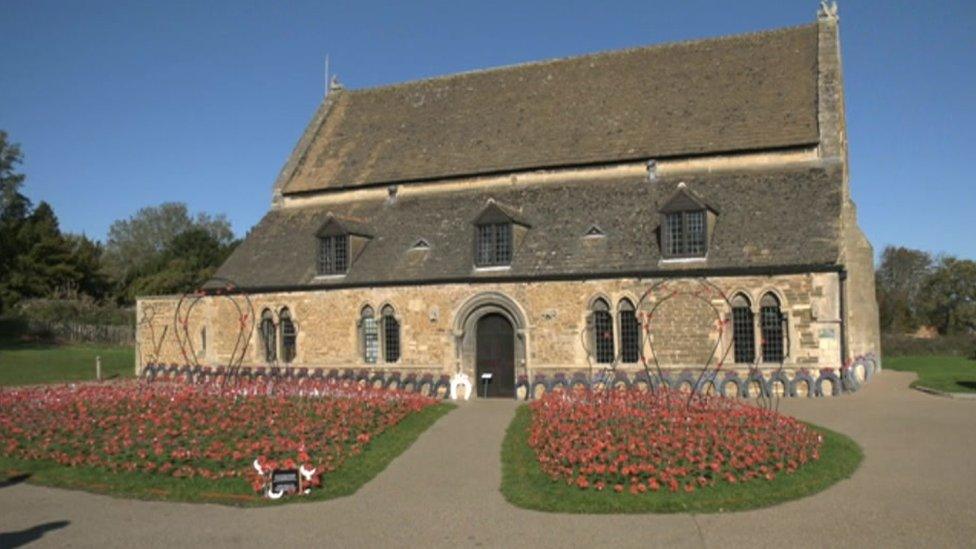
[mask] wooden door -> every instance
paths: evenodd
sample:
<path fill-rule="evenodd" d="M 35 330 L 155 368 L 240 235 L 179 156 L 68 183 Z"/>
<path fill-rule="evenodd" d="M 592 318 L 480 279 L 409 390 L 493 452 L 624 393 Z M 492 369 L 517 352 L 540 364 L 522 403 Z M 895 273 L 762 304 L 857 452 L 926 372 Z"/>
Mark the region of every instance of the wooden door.
<path fill-rule="evenodd" d="M 514 397 L 515 382 L 514 359 L 514 330 L 510 322 L 503 316 L 499 314 L 488 314 L 479 319 L 477 326 L 476 374 L 477 394 L 480 396 L 485 394 L 485 382 L 482 378 L 482 374 L 487 373 L 493 374 L 487 385 L 487 397 Z"/>

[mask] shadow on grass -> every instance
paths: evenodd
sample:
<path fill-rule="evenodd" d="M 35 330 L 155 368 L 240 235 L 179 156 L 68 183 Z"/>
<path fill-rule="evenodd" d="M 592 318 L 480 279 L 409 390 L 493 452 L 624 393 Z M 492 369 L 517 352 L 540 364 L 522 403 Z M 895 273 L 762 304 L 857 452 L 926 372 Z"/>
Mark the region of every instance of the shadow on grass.
<path fill-rule="evenodd" d="M 0 482 L 0 489 L 5 488 L 19 484 L 27 480 L 31 477 L 31 473 L 22 473 L 9 476 L 5 479 Z"/>
<path fill-rule="evenodd" d="M 0 351 L 40 350 L 58 349 L 61 345 L 57 342 L 53 340 L 41 339 L 30 339 L 7 336 L 0 337 Z"/>
<path fill-rule="evenodd" d="M 69 525 L 70 521 L 63 520 L 44 523 L 24 530 L 0 533 L 0 547 L 7 548 L 13 548 L 22 546 L 40 539 L 45 533 L 63 528 Z"/>
<path fill-rule="evenodd" d="M 976 381 L 971 381 L 967 380 L 965 381 L 956 381 L 957 385 L 970 390 L 976 390 Z"/>
<path fill-rule="evenodd" d="M 49 349 L 58 347 L 58 343 L 51 337 L 44 337 L 35 334 L 31 334 L 26 323 L 22 319 L 14 318 L 0 318 L 0 350 L 22 350 Z"/>

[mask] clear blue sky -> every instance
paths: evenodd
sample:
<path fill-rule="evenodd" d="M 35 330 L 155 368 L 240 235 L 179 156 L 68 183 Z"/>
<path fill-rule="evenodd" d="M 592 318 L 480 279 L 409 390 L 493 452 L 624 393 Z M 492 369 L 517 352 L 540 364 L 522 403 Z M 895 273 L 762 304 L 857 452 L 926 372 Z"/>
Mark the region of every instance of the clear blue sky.
<path fill-rule="evenodd" d="M 358 88 L 460 71 L 603 50 L 803 24 L 815 20 L 817 1 L 674 1 L 511 3 L 234 2 L 123 2 L 7 0 L 0 10 L 0 124 L 26 151 L 27 196 L 52 203 L 64 229 L 103 239 L 110 223 L 145 206 L 167 201 L 186 201 L 193 210 L 227 214 L 240 236 L 268 209 L 272 182 L 322 97 L 325 54 L 345 85 Z M 890 243 L 976 258 L 976 189 L 971 160 L 976 140 L 976 2 L 874 2 L 840 1 L 853 191 L 862 224 L 877 250 Z"/>

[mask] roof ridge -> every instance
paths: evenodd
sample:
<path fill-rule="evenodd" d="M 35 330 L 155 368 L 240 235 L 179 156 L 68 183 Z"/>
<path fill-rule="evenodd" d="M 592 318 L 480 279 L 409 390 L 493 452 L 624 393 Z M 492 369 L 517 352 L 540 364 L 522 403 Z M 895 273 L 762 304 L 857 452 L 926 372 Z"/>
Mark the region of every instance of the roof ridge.
<path fill-rule="evenodd" d="M 590 58 L 598 58 L 640 51 L 665 49 L 695 45 L 705 43 L 717 43 L 754 37 L 774 35 L 804 29 L 817 27 L 817 22 L 797 25 L 711 37 L 706 37 L 615 49 L 603 50 L 589 53 L 522 62 L 485 68 L 474 69 L 439 75 L 361 88 L 353 88 L 345 87 L 341 90 L 346 94 L 362 94 L 377 91 L 381 91 L 431 82 L 449 80 L 478 74 L 507 71 L 525 67 L 540 66 Z"/>

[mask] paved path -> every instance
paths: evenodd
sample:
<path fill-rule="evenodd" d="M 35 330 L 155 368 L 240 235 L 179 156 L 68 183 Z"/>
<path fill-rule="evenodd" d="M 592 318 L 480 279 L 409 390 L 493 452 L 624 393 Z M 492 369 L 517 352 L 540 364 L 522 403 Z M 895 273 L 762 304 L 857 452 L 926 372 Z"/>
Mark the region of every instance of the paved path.
<path fill-rule="evenodd" d="M 261 509 L 239 509 L 209 505 L 133 501 L 22 484 L 0 488 L 0 533 L 0 547 L 22 538 L 35 539 L 38 546 L 321 546 L 364 547 L 391 546 L 678 546 L 862 546 L 976 546 L 976 403 L 929 396 L 907 388 L 915 375 L 886 371 L 858 394 L 825 401 L 784 400 L 781 410 L 847 434 L 862 443 L 867 457 L 855 476 L 818 495 L 766 509 L 738 513 L 702 515 L 577 516 L 524 511 L 507 504 L 498 491 L 500 443 L 516 406 L 512 401 L 469 402 L 440 420 L 385 471 L 350 498 Z"/>

